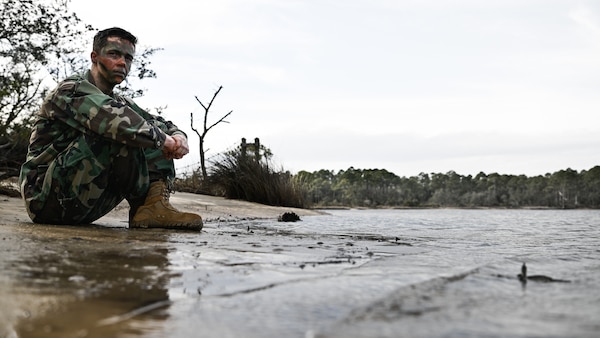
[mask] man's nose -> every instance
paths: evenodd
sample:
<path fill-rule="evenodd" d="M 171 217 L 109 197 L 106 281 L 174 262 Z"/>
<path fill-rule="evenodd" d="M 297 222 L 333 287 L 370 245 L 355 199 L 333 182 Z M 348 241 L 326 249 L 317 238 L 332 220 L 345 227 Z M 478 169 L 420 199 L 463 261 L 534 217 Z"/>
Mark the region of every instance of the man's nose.
<path fill-rule="evenodd" d="M 127 65 L 127 62 L 125 56 L 122 55 L 117 58 L 117 64 L 119 65 L 123 65 L 123 66 Z"/>

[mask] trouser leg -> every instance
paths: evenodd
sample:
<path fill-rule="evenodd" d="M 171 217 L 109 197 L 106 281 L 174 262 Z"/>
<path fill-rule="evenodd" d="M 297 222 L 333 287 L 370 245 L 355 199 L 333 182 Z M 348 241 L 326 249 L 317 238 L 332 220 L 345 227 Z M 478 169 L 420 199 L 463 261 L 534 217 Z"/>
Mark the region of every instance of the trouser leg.
<path fill-rule="evenodd" d="M 165 181 L 170 187 L 175 176 L 174 160 L 165 159 L 160 149 L 144 149 L 143 151 L 145 162 L 148 168 L 148 183 L 155 182 L 161 180 Z M 144 204 L 148 189 L 147 187 L 142 194 L 135 195 L 127 194 L 125 196 L 130 206 L 129 217 L 130 222 L 140 206 Z"/>
<path fill-rule="evenodd" d="M 33 222 L 63 224 L 80 224 L 90 223 L 103 216 L 110 211 L 126 197 L 134 198 L 142 196 L 148 191 L 149 179 L 148 168 L 143 150 L 129 147 L 89 136 L 82 136 L 63 152 L 49 165 L 38 194 L 29 204 L 29 209 Z"/>

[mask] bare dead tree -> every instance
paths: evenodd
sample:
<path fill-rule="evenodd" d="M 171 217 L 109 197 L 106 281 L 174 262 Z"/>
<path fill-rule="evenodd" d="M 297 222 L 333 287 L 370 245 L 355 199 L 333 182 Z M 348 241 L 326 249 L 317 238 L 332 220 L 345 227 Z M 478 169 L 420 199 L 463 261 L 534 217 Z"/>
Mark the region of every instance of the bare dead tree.
<path fill-rule="evenodd" d="M 216 97 L 223 87 L 220 86 L 213 96 L 208 105 L 205 105 L 195 96 L 196 99 L 203 108 L 205 112 L 204 114 L 203 130 L 201 134 L 194 126 L 194 116 L 192 112 L 190 115 L 191 123 L 191 127 L 194 132 L 198 135 L 199 139 L 199 147 L 201 170 L 203 179 L 206 180 L 208 176 L 205 163 L 205 157 L 204 142 L 208 131 L 218 124 L 221 123 L 230 123 L 225 120 L 232 112 L 231 110 L 214 123 L 208 126 L 208 114 L 211 107 Z"/>

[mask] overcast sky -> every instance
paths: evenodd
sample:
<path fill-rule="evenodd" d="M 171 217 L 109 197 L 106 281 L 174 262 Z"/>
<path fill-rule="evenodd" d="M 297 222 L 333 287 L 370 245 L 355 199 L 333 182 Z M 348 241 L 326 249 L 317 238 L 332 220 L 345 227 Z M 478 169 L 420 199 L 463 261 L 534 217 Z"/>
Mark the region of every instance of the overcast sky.
<path fill-rule="evenodd" d="M 257 136 L 275 154 L 275 163 L 292 172 L 300 171 L 384 168 L 400 176 L 455 171 L 460 174 L 491 173 L 537 175 L 564 169 L 587 170 L 600 163 L 600 1 L 572 0 L 420 0 L 266 0 L 172 1 L 164 2 L 104 0 L 100 3 L 73 0 L 69 6 L 83 21 L 99 29 L 120 25 L 138 37 L 138 47 L 164 47 L 150 60 L 159 78 L 141 82 L 148 94 L 136 101 L 143 107 L 169 106 L 163 115 L 188 133 L 192 153 L 177 164 L 178 168 L 199 161 L 198 136 L 190 129 L 190 112 L 194 113 L 200 129 L 204 111 L 194 97 L 207 103 L 219 86 L 224 86 L 209 114 L 209 124 L 233 109 L 228 124 L 219 124 L 207 134 L 208 157 L 234 146 L 244 137 L 251 141 Z"/>

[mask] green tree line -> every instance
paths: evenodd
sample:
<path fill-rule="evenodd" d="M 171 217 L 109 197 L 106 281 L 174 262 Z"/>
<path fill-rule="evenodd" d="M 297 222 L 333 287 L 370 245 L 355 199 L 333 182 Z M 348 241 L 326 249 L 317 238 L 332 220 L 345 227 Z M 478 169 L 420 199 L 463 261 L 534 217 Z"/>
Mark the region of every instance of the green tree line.
<path fill-rule="evenodd" d="M 302 171 L 296 174 L 295 178 L 305 188 L 306 200 L 316 207 L 348 206 L 353 207 L 498 207 L 514 208 L 535 207 L 562 208 L 600 208 L 600 165 L 587 170 L 578 171 L 570 169 L 562 170 L 552 173 L 530 177 L 523 175 L 508 175 L 495 173 L 487 174 L 481 172 L 475 176 L 469 175 L 461 175 L 453 171 L 445 173 L 421 173 L 417 176 L 407 177 L 400 177 L 384 169 L 356 169 L 352 167 L 341 171 L 321 170 L 312 172 Z"/>

